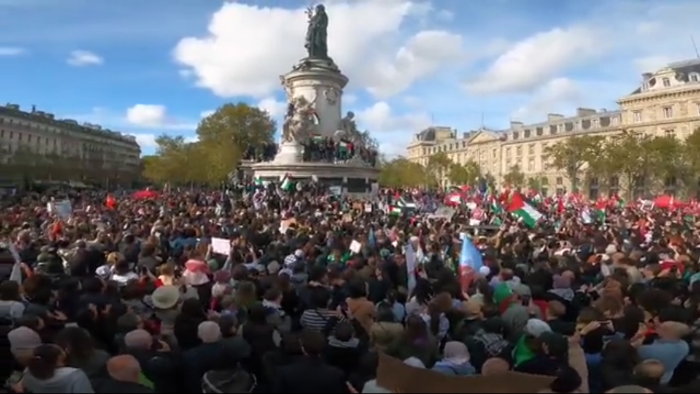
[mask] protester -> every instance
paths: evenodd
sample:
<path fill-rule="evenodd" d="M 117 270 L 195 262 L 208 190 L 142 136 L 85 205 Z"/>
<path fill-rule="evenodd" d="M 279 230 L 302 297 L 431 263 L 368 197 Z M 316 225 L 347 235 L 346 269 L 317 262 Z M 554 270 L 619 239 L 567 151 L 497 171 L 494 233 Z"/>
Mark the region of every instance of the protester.
<path fill-rule="evenodd" d="M 5 238 L 0 253 L 10 267 L 0 286 L 0 348 L 4 355 L 1 371 L 9 391 L 34 393 L 131 392 L 402 392 L 406 388 L 381 386 L 378 366 L 379 352 L 402 361 L 403 368 L 421 368 L 434 379 L 502 377 L 497 382 L 507 384 L 509 371 L 550 377 L 545 392 L 690 392 L 699 385 L 700 223 L 696 223 L 697 203 L 666 209 L 622 203 L 618 197 L 592 202 L 574 194 L 546 198 L 534 193 L 467 189 L 461 192 L 462 205 L 446 208 L 444 192 L 383 190 L 369 199 L 354 199 L 330 193 L 330 189 L 313 180 L 293 190 L 242 183 L 229 190 L 170 189 L 141 200 L 128 193 L 93 191 L 17 195 L 21 203 L 6 201 L 0 217 Z M 338 163 L 358 159 L 371 164 L 375 154 L 343 141 L 310 140 L 303 153 L 308 160 Z M 541 216 L 532 222 L 507 207 L 524 199 Z M 48 202 L 68 199 L 70 214 L 47 209 Z M 273 158 L 276 150 L 268 146 L 245 157 Z"/>

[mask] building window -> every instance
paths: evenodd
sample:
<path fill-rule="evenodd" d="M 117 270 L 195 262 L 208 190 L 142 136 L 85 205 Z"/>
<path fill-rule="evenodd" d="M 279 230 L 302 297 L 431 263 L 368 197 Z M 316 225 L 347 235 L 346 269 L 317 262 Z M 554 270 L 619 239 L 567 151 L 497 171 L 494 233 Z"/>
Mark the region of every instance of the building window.
<path fill-rule="evenodd" d="M 542 136 L 543 134 L 543 132 L 544 128 L 542 127 L 537 127 L 536 130 L 536 135 L 538 136 Z"/>
<path fill-rule="evenodd" d="M 671 86 L 670 79 L 668 78 L 663 78 L 662 81 L 664 87 L 669 87 Z"/>
<path fill-rule="evenodd" d="M 665 136 L 668 137 L 675 138 L 676 134 L 674 129 L 669 129 L 664 131 Z"/>
<path fill-rule="evenodd" d="M 522 155 L 522 148 L 523 147 L 520 146 L 516 147 L 516 156 L 518 156 L 518 157 Z"/>
<path fill-rule="evenodd" d="M 648 90 L 648 83 L 644 82 L 642 85 L 642 90 L 644 91 Z"/>
<path fill-rule="evenodd" d="M 513 132 L 513 140 L 517 140 L 519 137 L 519 133 L 517 132 Z"/>
<path fill-rule="evenodd" d="M 556 125 L 552 125 L 550 126 L 549 127 L 549 131 L 550 135 L 554 135 L 557 134 L 558 128 L 558 126 Z"/>
<path fill-rule="evenodd" d="M 557 186 L 562 186 L 563 184 L 563 178 L 561 177 L 557 177 L 555 181 Z"/>
<path fill-rule="evenodd" d="M 619 117 L 615 116 L 616 117 L 612 117 L 611 122 L 612 120 L 612 125 L 616 126 L 617 125 L 619 124 Z M 640 119 L 641 117 L 641 112 L 640 114 Z"/>
<path fill-rule="evenodd" d="M 665 119 L 669 119 L 673 117 L 673 108 L 671 107 L 664 107 L 663 110 L 663 114 Z"/>
<path fill-rule="evenodd" d="M 493 149 L 492 152 L 492 158 L 495 158 L 493 159 L 497 158 L 497 149 Z"/>
<path fill-rule="evenodd" d="M 529 138 L 531 135 L 531 131 L 530 129 L 526 129 L 525 131 L 524 129 L 524 138 Z"/>
<path fill-rule="evenodd" d="M 697 73 L 690 73 L 689 78 L 690 81 L 693 82 L 699 82 L 700 80 L 700 75 Z"/>
<path fill-rule="evenodd" d="M 527 171 L 530 172 L 534 172 L 535 170 L 535 159 L 533 158 L 529 158 L 528 162 Z"/>
<path fill-rule="evenodd" d="M 640 111 L 633 111 L 633 121 L 636 122 L 641 122 L 642 120 L 642 112 Z"/>
<path fill-rule="evenodd" d="M 511 155 L 511 149 L 509 146 L 507 149 L 506 147 L 506 151 L 505 154 L 508 159 Z"/>
<path fill-rule="evenodd" d="M 529 146 L 528 144 L 528 155 L 534 155 L 535 153 L 535 146 L 534 144 L 530 144 Z"/>

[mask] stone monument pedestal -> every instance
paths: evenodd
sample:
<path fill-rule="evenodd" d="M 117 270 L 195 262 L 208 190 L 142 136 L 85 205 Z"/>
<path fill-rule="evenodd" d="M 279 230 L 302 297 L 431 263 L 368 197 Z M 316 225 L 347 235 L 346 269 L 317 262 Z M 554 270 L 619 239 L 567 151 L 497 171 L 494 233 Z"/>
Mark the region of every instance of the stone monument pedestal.
<path fill-rule="evenodd" d="M 279 145 L 279 150 L 274 159 L 272 163 L 279 165 L 287 165 L 296 164 L 302 162 L 303 147 L 299 142 L 293 141 L 295 142 L 284 142 Z"/>
<path fill-rule="evenodd" d="M 282 179 L 287 176 L 297 181 L 308 182 L 315 181 L 328 186 L 341 186 L 346 194 L 357 197 L 367 197 L 370 193 L 372 183 L 376 182 L 379 175 L 379 169 L 354 160 L 343 163 L 311 162 L 284 162 L 278 160 L 279 154 L 274 161 L 254 164 L 250 166 L 255 178 L 278 183 Z"/>
<path fill-rule="evenodd" d="M 349 80 L 339 69 L 331 59 L 311 59 L 307 58 L 301 60 L 292 70 L 283 76 L 284 82 L 288 89 L 290 98 L 303 97 L 306 101 L 314 103 L 314 108 L 318 117 L 318 123 L 315 129 L 316 134 L 327 137 L 331 137 L 337 131 L 343 116 L 341 111 L 343 90 Z"/>

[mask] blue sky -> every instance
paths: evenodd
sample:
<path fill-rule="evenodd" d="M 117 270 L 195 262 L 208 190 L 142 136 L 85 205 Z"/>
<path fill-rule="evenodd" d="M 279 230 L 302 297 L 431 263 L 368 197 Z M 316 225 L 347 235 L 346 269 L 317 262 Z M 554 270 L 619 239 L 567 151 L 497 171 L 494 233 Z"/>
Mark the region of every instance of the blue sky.
<path fill-rule="evenodd" d="M 538 121 L 551 112 L 572 114 L 578 106 L 615 109 L 615 99 L 635 89 L 643 71 L 653 71 L 668 62 L 695 57 L 690 37 L 700 38 L 697 20 L 700 1 L 602 0 L 498 0 L 480 1 L 334 0 L 326 2 L 330 19 L 329 42 L 331 55 L 350 80 L 343 98 L 344 109 L 356 112 L 360 128 L 371 130 L 387 155 L 401 154 L 414 133 L 429 125 L 451 126 L 461 132 L 481 127 L 505 128 L 510 120 Z M 278 77 L 303 56 L 304 8 L 311 3 L 296 1 L 242 1 L 232 4 L 211 0 L 122 0 L 118 2 L 75 0 L 0 0 L 0 70 L 5 77 L 0 80 L 1 100 L 39 109 L 136 135 L 146 154 L 153 151 L 153 138 L 162 133 L 192 137 L 198 120 L 205 114 L 226 102 L 244 101 L 268 109 L 278 120 L 283 106 Z"/>

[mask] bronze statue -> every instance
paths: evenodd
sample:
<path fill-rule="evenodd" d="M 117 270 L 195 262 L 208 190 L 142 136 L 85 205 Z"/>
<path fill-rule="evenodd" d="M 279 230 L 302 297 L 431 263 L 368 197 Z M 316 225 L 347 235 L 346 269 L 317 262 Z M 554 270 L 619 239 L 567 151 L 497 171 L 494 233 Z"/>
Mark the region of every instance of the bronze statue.
<path fill-rule="evenodd" d="M 329 20 L 323 5 L 318 4 L 313 11 L 310 7 L 307 11 L 308 21 L 305 46 L 309 58 L 322 59 L 328 59 L 327 31 Z"/>

